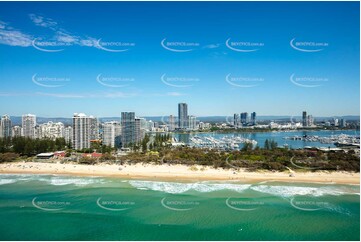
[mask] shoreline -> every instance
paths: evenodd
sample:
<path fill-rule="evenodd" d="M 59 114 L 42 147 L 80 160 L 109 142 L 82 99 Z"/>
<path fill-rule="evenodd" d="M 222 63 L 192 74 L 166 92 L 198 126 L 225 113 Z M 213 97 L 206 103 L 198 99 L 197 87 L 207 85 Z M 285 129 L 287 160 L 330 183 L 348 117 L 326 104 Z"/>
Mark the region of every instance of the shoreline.
<path fill-rule="evenodd" d="M 201 166 L 169 165 L 138 164 L 130 165 L 113 165 L 106 164 L 90 165 L 68 164 L 37 162 L 27 162 L 23 161 L 19 162 L 4 163 L 0 164 L 0 174 L 29 174 L 52 175 L 83 176 L 98 176 L 102 177 L 151 180 L 184 181 L 222 181 L 255 182 L 273 181 L 280 182 L 296 182 L 334 184 L 341 184 L 360 185 L 360 173 L 340 171 L 336 172 L 321 171 L 311 172 L 297 172 L 293 171 L 281 172 L 262 171 L 250 172 L 241 169 L 237 171 L 233 169 L 226 169 Z"/>

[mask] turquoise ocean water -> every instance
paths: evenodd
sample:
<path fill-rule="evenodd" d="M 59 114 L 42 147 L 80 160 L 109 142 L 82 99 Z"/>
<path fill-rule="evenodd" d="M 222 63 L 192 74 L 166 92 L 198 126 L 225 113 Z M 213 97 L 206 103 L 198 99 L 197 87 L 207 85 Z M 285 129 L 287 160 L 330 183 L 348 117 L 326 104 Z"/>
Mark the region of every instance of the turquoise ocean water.
<path fill-rule="evenodd" d="M 14 175 L 0 174 L 0 240 L 7 240 L 360 240 L 360 189 L 358 185 L 315 184 L 297 183 L 263 182 L 250 184 L 231 182 L 183 182 L 132 180 L 97 177 L 84 177 L 33 175 Z"/>

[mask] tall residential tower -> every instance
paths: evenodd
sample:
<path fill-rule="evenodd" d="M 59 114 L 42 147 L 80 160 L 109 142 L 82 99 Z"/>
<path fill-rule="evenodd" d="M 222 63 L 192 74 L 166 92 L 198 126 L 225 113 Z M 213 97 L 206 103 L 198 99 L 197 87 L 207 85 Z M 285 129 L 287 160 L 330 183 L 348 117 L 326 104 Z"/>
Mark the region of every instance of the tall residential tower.
<path fill-rule="evenodd" d="M 308 112 L 304 111 L 302 113 L 302 125 L 303 127 L 307 127 L 307 113 Z"/>
<path fill-rule="evenodd" d="M 73 127 L 72 125 L 73 134 L 72 138 L 73 140 L 72 144 L 74 149 L 78 149 L 90 148 L 90 126 L 91 118 L 87 117 L 84 113 L 74 113 L 73 118 Z"/>
<path fill-rule="evenodd" d="M 28 137 L 33 139 L 36 138 L 35 132 L 36 120 L 36 115 L 31 114 L 27 114 L 22 116 L 22 124 L 23 136 Z"/>
<path fill-rule="evenodd" d="M 251 125 L 256 125 L 257 124 L 256 119 L 256 112 L 252 112 L 251 115 Z"/>
<path fill-rule="evenodd" d="M 2 116 L 0 124 L 0 137 L 6 138 L 10 138 L 12 135 L 12 123 L 10 117 L 7 115 L 3 115 L 5 116 Z"/>
<path fill-rule="evenodd" d="M 102 142 L 103 144 L 114 148 L 115 147 L 119 147 L 120 143 L 121 129 L 120 123 L 116 121 L 110 121 L 112 122 L 107 122 L 103 124 L 103 140 Z"/>
<path fill-rule="evenodd" d="M 122 147 L 124 147 L 131 143 L 135 143 L 136 141 L 136 135 L 135 114 L 134 112 L 122 112 L 121 115 L 121 135 Z"/>
<path fill-rule="evenodd" d="M 185 103 L 179 103 L 178 106 L 178 128 L 182 130 L 186 130 L 188 127 L 188 105 Z"/>

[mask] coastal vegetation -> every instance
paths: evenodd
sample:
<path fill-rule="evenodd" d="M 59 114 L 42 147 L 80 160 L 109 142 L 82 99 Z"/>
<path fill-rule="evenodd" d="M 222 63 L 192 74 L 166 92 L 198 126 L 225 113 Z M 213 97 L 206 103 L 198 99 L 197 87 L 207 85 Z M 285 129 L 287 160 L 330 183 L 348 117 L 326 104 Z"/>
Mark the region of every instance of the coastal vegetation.
<path fill-rule="evenodd" d="M 11 138 L 0 138 L 0 153 L 12 152 L 22 156 L 33 156 L 40 153 L 57 151 L 66 149 L 68 147 L 66 143 L 64 138 L 57 138 L 54 140 L 48 138 L 40 139 L 33 139 L 26 137 L 15 137 Z"/>
<path fill-rule="evenodd" d="M 101 144 L 92 144 L 91 148 L 79 151 L 69 149 L 64 139 L 60 138 L 54 140 L 48 139 L 31 139 L 23 137 L 16 137 L 12 139 L 6 139 L 0 138 L 0 163 L 7 162 L 34 157 L 37 153 L 65 150 L 66 154 L 64 158 L 61 162 L 73 162 L 81 164 L 113 163 L 122 164 L 150 163 L 157 164 L 167 164 L 172 165 L 179 164 L 188 165 L 194 169 L 196 165 L 203 166 L 211 166 L 215 168 L 234 169 L 245 169 L 249 171 L 263 170 L 280 171 L 294 170 L 309 171 L 316 171 L 320 170 L 333 171 L 347 171 L 360 172 L 359 156 L 351 149 L 347 152 L 341 151 L 327 151 L 304 149 L 291 149 L 278 147 L 277 143 L 272 140 L 266 140 L 263 148 L 246 143 L 240 150 L 223 151 L 215 149 L 203 149 L 184 146 L 173 147 L 170 141 L 171 137 L 169 134 L 165 135 L 158 134 L 153 136 L 146 135 L 142 142 L 130 146 L 132 150 L 121 155 L 117 155 L 115 149 Z M 99 152 L 103 154 L 95 158 L 91 156 L 81 156 L 82 153 L 91 153 L 93 152 Z"/>
<path fill-rule="evenodd" d="M 262 170 L 283 171 L 291 169 L 293 170 L 314 171 L 322 170 L 335 171 L 351 171 L 360 172 L 359 158 L 351 151 L 347 153 L 341 151 L 333 152 L 327 152 L 316 150 L 306 150 L 302 149 L 296 150 L 276 147 L 274 141 L 265 141 L 270 144 L 264 148 L 257 147 L 253 149 L 247 144 L 241 150 L 227 151 L 221 151 L 213 149 L 209 150 L 188 147 L 166 148 L 159 149 L 155 152 L 143 154 L 138 152 L 132 152 L 118 159 L 123 162 L 134 163 L 142 162 L 143 163 L 151 162 L 159 164 L 182 164 L 191 166 L 198 165 L 211 166 L 215 168 L 236 169 L 242 168 L 251 171 Z"/>

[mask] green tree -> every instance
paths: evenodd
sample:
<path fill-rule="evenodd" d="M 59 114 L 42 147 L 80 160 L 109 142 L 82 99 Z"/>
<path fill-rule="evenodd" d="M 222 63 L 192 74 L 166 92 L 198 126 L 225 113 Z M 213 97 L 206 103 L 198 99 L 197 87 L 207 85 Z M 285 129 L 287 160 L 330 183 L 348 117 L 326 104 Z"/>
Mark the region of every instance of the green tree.
<path fill-rule="evenodd" d="M 270 146 L 271 151 L 272 150 L 276 149 L 278 145 L 276 141 L 272 140 L 271 139 Z"/>
<path fill-rule="evenodd" d="M 253 147 L 252 144 L 247 142 L 246 144 L 245 142 L 241 150 L 244 151 L 251 151 Z"/>
<path fill-rule="evenodd" d="M 270 145 L 268 139 L 266 139 L 264 145 L 264 149 L 269 150 L 270 149 Z"/>

